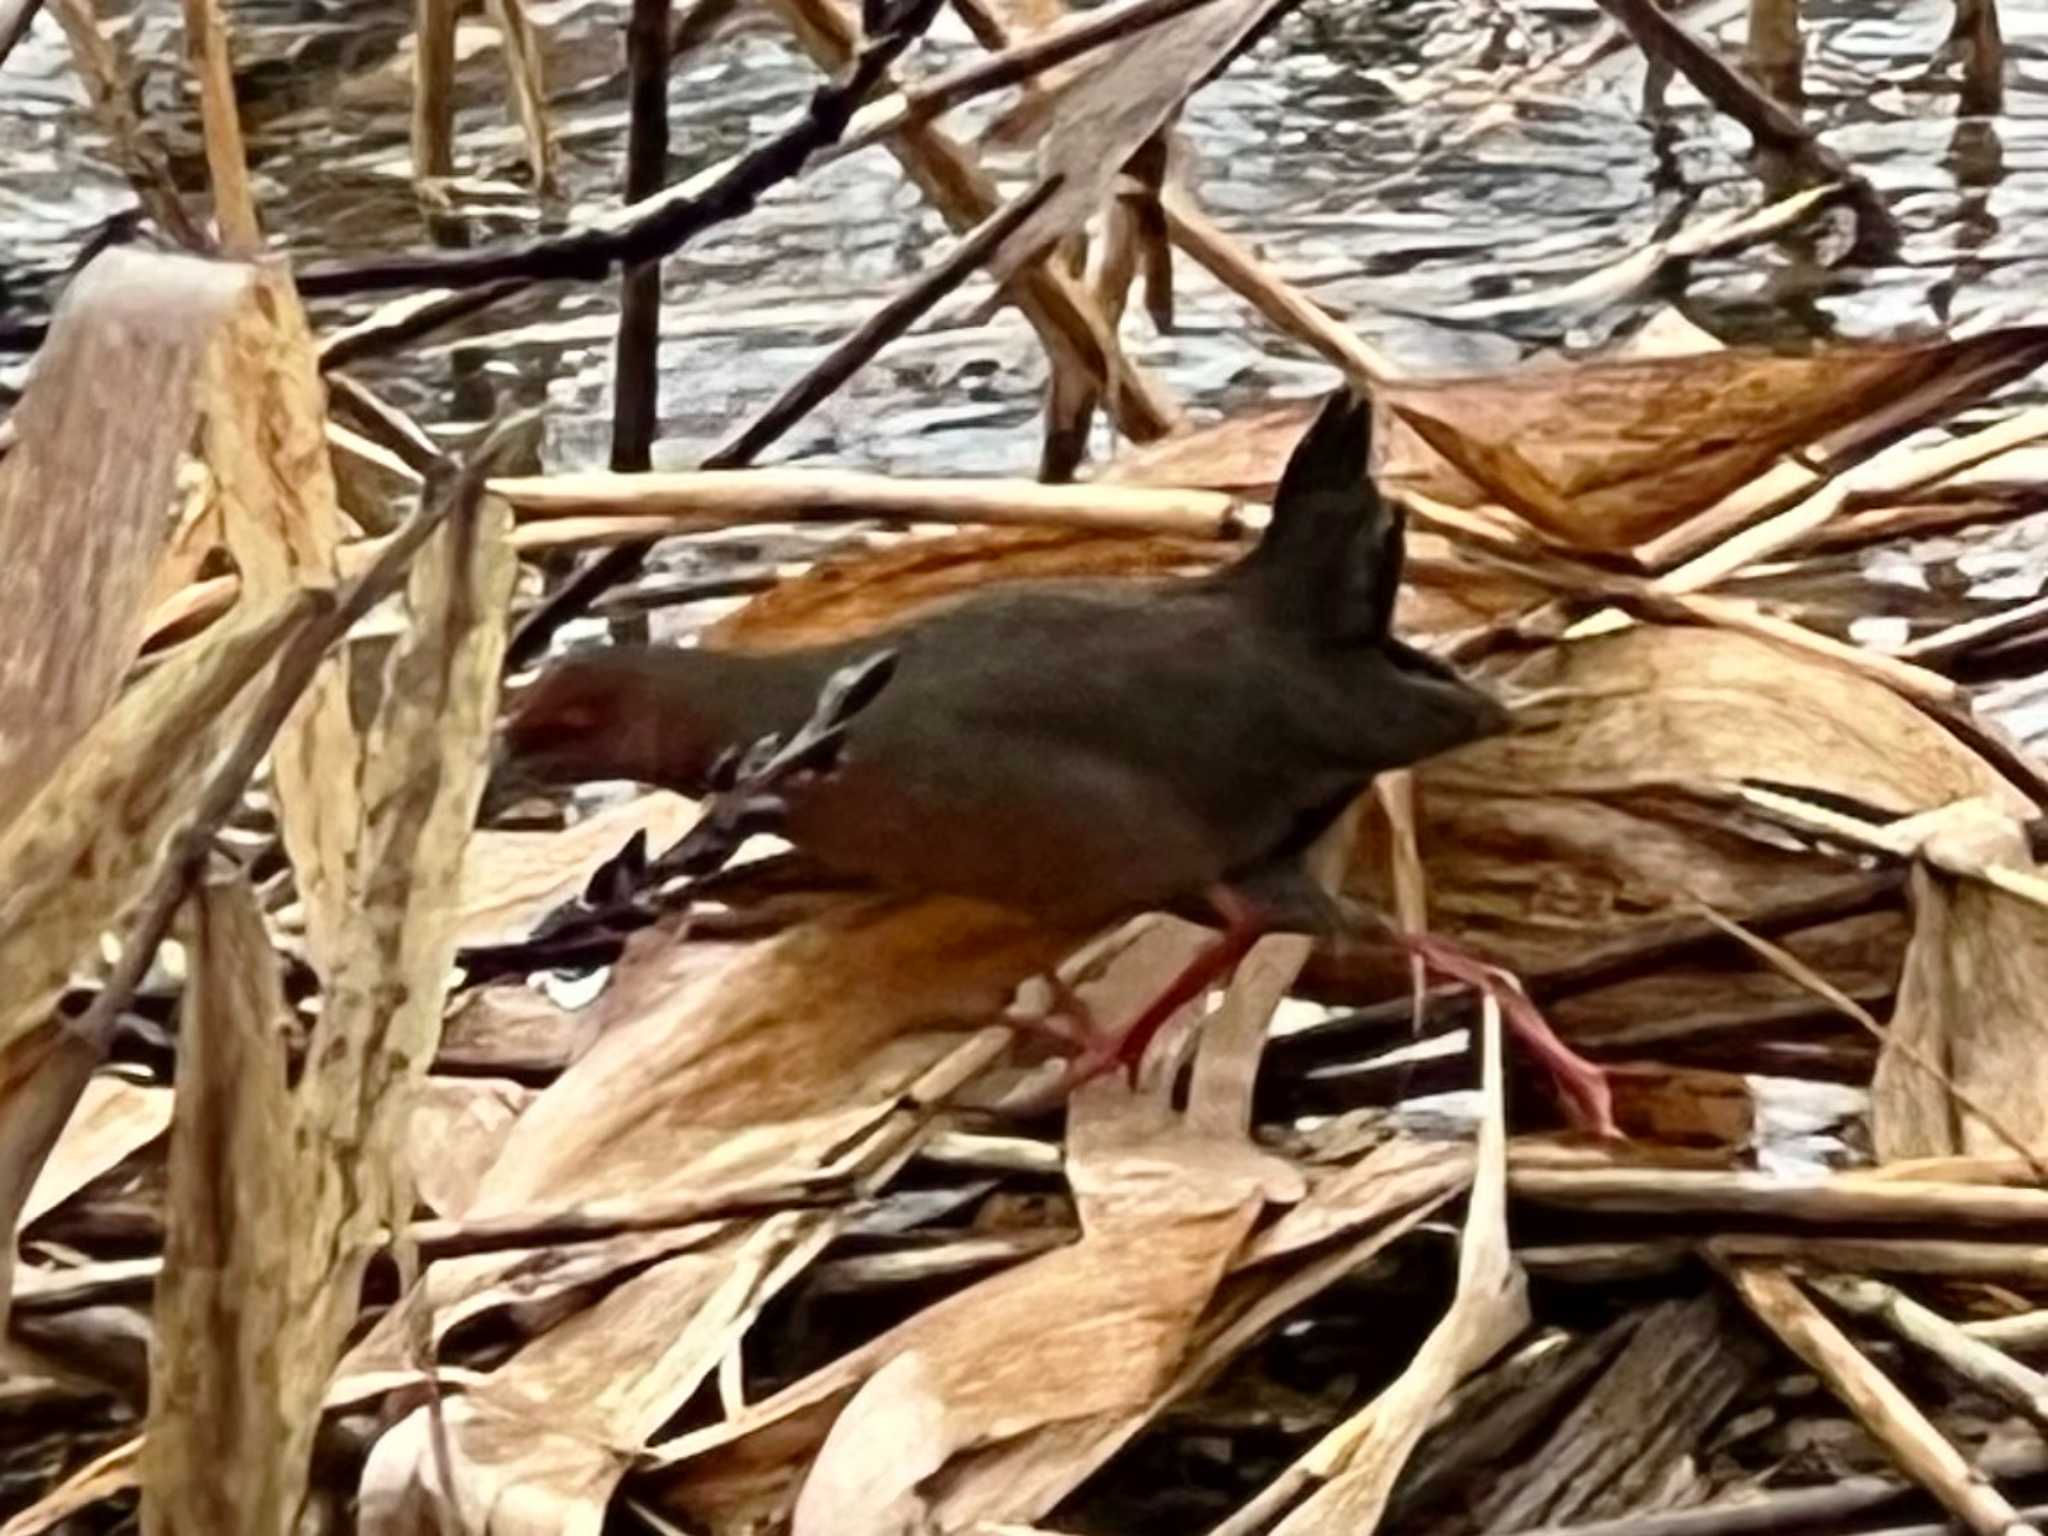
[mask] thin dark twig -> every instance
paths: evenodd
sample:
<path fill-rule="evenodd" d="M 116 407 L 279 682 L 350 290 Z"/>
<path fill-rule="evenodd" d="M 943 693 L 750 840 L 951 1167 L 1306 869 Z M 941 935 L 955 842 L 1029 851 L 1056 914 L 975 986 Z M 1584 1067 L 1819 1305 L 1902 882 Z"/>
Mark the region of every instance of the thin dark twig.
<path fill-rule="evenodd" d="M 374 262 L 309 264 L 299 271 L 298 288 L 304 297 L 329 297 L 420 286 L 464 286 L 509 279 L 599 281 L 618 265 L 632 266 L 666 256 L 705 230 L 748 213 L 768 190 L 800 173 L 817 151 L 839 140 L 858 107 L 884 79 L 895 62 L 929 26 L 942 0 L 909 0 L 890 28 L 870 38 L 842 79 L 823 84 L 813 94 L 802 119 L 750 151 L 699 195 L 677 190 L 657 195 L 619 224 L 529 243 L 509 250 L 435 253 Z"/>
<path fill-rule="evenodd" d="M 610 467 L 616 472 L 641 472 L 651 468 L 651 447 L 656 427 L 660 338 L 661 262 L 659 258 L 628 266 L 623 276 L 614 375 L 614 409 Z M 664 186 L 669 137 L 667 94 L 671 0 L 634 0 L 627 35 L 630 116 L 625 188 L 627 203 L 638 203 L 657 194 Z"/>
<path fill-rule="evenodd" d="M 174 834 L 106 984 L 84 1014 L 66 1026 L 102 1054 L 110 1046 L 119 1018 L 139 987 L 218 831 L 239 805 L 244 788 L 328 651 L 400 582 L 415 555 L 446 518 L 473 516 L 501 446 L 515 439 L 524 422 L 516 417 L 495 427 L 457 472 L 443 466 L 411 519 L 385 544 L 371 567 L 338 593 L 308 591 L 305 600 L 318 606 L 314 616 L 287 641 L 264 693 L 227 758 L 209 779 L 187 824 Z"/>

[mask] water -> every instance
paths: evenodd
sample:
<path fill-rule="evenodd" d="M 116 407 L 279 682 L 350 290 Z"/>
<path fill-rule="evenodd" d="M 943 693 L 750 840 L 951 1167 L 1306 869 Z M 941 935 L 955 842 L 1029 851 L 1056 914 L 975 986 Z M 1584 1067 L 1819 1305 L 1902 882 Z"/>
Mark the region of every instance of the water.
<path fill-rule="evenodd" d="M 1677 83 L 1662 120 L 1641 115 L 1642 63 L 1630 48 L 1564 78 L 1531 79 L 1603 27 L 1590 0 L 1309 0 L 1186 111 L 1191 186 L 1213 215 L 1412 372 L 1494 369 L 1541 351 L 1589 352 L 1626 335 L 1667 302 L 1722 338 L 1786 343 L 2039 320 L 2048 239 L 2048 0 L 2004 0 L 2008 101 L 2000 117 L 1958 120 L 1954 70 L 1928 77 L 1951 14 L 1948 0 L 1808 3 L 1808 119 L 1881 190 L 1905 235 L 1894 261 L 1849 266 L 1849 214 L 1831 211 L 1788 240 L 1692 267 L 1679 287 L 1578 307 L 1543 300 L 1674 228 L 1762 202 L 1745 135 Z M 750 218 L 714 230 L 666 263 L 659 465 L 691 465 L 946 247 L 943 224 L 875 147 L 777 189 Z M 246 0 L 232 9 L 256 190 L 272 238 L 302 258 L 388 253 L 427 244 L 407 179 L 408 5 L 387 0 Z M 977 282 L 887 351 L 768 455 L 914 473 L 1031 473 L 1045 363 L 1031 330 L 1010 310 L 982 324 Z M 431 425 L 544 402 L 550 468 L 601 465 L 608 451 L 615 288 L 550 284 L 357 372 Z M 490 29 L 467 23 L 459 162 L 481 241 L 515 238 L 615 206 L 624 150 L 622 0 L 551 0 L 532 9 L 546 44 L 567 200 L 545 211 L 520 186 L 524 163 Z M 100 222 L 133 203 L 72 78 L 61 33 L 45 16 L 0 73 L 0 331 L 41 318 L 60 273 Z M 1183 259 L 1176 333 L 1160 337 L 1134 306 L 1124 342 L 1203 421 L 1252 403 L 1328 388 L 1331 371 Z M 718 161 L 796 112 L 819 77 L 765 15 L 754 15 L 674 72 L 672 180 Z M 2039 522 L 1843 564 L 1877 611 L 1926 615 L 1930 597 L 2030 598 L 2048 577 Z M 141 103 L 188 187 L 204 183 L 196 109 L 171 6 L 141 2 L 119 25 L 142 66 Z M 964 56 L 974 46 L 948 12 L 916 60 L 920 70 Z M 1695 8 L 1725 51 L 1741 46 L 1741 9 L 1714 0 Z M 1026 184 L 1027 157 L 996 160 L 1006 192 Z M 360 316 L 367 304 L 316 305 L 322 327 Z M 0 352 L 0 383 L 19 383 L 23 355 Z M 1007 98 L 954 117 L 971 132 Z M 1474 137 L 1475 114 L 1492 105 L 1500 126 Z"/>

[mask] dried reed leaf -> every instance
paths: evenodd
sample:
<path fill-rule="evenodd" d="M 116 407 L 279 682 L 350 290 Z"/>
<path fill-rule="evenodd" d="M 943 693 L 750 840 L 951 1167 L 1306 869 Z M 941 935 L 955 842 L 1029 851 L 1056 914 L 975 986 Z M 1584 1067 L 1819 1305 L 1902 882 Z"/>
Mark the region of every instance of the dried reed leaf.
<path fill-rule="evenodd" d="M 506 1079 L 428 1076 L 416 1098 L 406 1136 L 408 1162 L 421 1202 L 440 1215 L 459 1216 L 467 1210 L 478 1182 L 500 1152 L 514 1122 L 535 1095 L 535 1090 Z"/>
<path fill-rule="evenodd" d="M 165 1263 L 157 1284 L 148 1430 L 143 1458 L 143 1527 L 150 1532 L 290 1528 L 304 1500 L 327 1368 L 317 1300 L 328 1278 L 310 1259 L 306 1177 L 294 1131 L 283 1023 L 289 1016 L 275 956 L 252 892 L 240 874 L 203 880 L 193 896 L 188 946 L 194 962 L 184 1002 L 177 1108 L 171 1134 Z"/>
<path fill-rule="evenodd" d="M 303 601 L 288 601 L 279 611 L 231 620 L 130 690 L 85 734 L 21 815 L 0 832 L 0 971 L 11 983 L 0 1009 L 0 1231 L 10 1231 L 40 1167 L 99 1062 L 100 1048 L 49 1021 L 74 964 L 142 898 L 165 844 L 200 795 L 205 769 L 248 711 L 250 683 L 312 612 Z M 0 1311 L 11 1290 L 14 1244 L 0 1246 Z"/>
<path fill-rule="evenodd" d="M 2020 326 L 1957 341 L 1831 347 L 1800 358 L 1741 348 L 1694 356 L 1544 364 L 1492 377 L 1403 382 L 1386 387 L 1386 399 L 1446 461 L 1539 529 L 1577 548 L 1619 553 L 1667 533 L 1764 474 L 1784 455 L 1803 447 L 1874 449 L 1880 431 L 1893 437 L 2033 368 L 2048 355 L 2048 330 Z"/>
<path fill-rule="evenodd" d="M 474 1215 L 630 1194 L 646 1198 L 815 1169 L 826 1152 L 875 1118 L 896 1091 L 944 1053 L 957 1026 L 999 1014 L 1022 979 L 1047 969 L 1080 935 L 1048 933 L 1007 913 L 961 900 L 855 902 L 750 946 L 682 944 L 666 929 L 645 930 L 630 942 L 608 990 L 588 1008 L 598 1038 L 588 1051 L 528 1107 L 479 1191 Z"/>
<path fill-rule="evenodd" d="M 1104 1084 L 1076 1095 L 1069 1165 L 1084 1223 L 1082 1241 L 1004 1272 L 926 1309 L 886 1338 L 874 1358 L 887 1362 L 861 1385 L 834 1423 L 804 1481 L 792 1518 L 795 1536 L 961 1528 L 977 1518 L 1033 1517 L 1048 1507 L 1042 1491 L 1019 1507 L 1000 1504 L 1015 1492 L 1007 1468 L 989 1478 L 972 1454 L 1043 1428 L 1142 1408 L 1170 1381 L 1227 1263 L 1262 1205 L 1271 1174 L 1245 1143 L 1218 1142 L 1174 1122 L 1156 1101 Z"/>
<path fill-rule="evenodd" d="M 337 551 L 346 534 L 325 439 L 325 393 L 306 317 L 285 271 L 257 268 L 251 294 L 208 356 L 202 384 L 200 438 L 226 546 L 241 577 L 243 597 L 261 603 L 299 587 L 330 588 L 340 581 Z M 326 661 L 277 738 L 271 758 L 282 834 L 306 908 L 307 942 L 315 967 L 326 977 L 340 933 L 355 917 L 345 883 L 357 817 L 354 787 L 346 779 L 363 750 L 350 713 L 347 646 Z"/>
<path fill-rule="evenodd" d="M 693 1394 L 776 1292 L 807 1265 L 836 1229 L 834 1217 L 792 1212 L 757 1224 L 736 1245 L 670 1259 L 619 1286 L 606 1298 L 528 1345 L 484 1382 L 445 1406 L 455 1506 L 463 1529 L 502 1536 L 599 1536 L 612 1490 L 645 1440 Z M 363 1472 L 359 1527 L 365 1536 L 401 1536 L 434 1525 L 437 1477 L 428 1412 L 421 1408 L 379 1439 Z"/>
<path fill-rule="evenodd" d="M 322 1314 L 315 1348 L 323 1366 L 333 1359 L 355 1315 L 360 1277 L 381 1231 L 410 1213 L 400 1149 L 416 1092 L 434 1052 L 456 941 L 457 898 L 465 848 L 482 793 L 515 566 L 508 543 L 509 518 L 487 498 L 474 518 L 457 515 L 431 537 L 410 571 L 405 603 L 414 618 L 389 657 L 383 694 L 352 775 L 361 792 L 347 801 L 361 819 L 341 840 L 356 856 L 346 875 L 353 922 L 327 976 L 327 990 L 294 1101 L 310 1186 L 300 1196 L 313 1213 L 302 1250 L 328 1277 L 324 1293 L 307 1309 Z"/>
<path fill-rule="evenodd" d="M 34 1184 L 17 1220 L 22 1229 L 162 1135 L 172 1121 L 172 1093 L 169 1089 L 138 1084 L 115 1074 L 95 1075 L 87 1085 Z"/>
<path fill-rule="evenodd" d="M 2048 911 L 2028 900 L 1923 861 L 1915 864 L 1909 887 L 1914 920 L 1886 1045 L 1872 1085 L 1872 1135 L 1881 1160 L 2006 1150 L 2005 1143 L 1979 1115 L 1962 1111 L 1944 1083 L 1915 1066 L 1905 1053 L 1913 1051 L 1940 1069 L 1946 1078 L 2029 1148 L 2048 1147 L 2048 1099 L 2037 1069 L 2046 1036 L 2038 1005 L 2048 985 Z M 1998 865 L 2029 872 L 2035 868 L 2022 827 L 2006 817 L 1986 816 L 1979 834 L 1990 842 L 1980 850 Z"/>
<path fill-rule="evenodd" d="M 246 268 L 117 246 L 94 258 L 67 287 L 10 423 L 18 438 L 0 464 L 0 692 L 0 826 L 22 808 L 76 741 L 110 704 L 141 646 L 148 593 L 173 526 L 179 459 L 189 444 L 198 403 L 194 383 L 225 318 L 246 299 L 251 277 Z"/>
<path fill-rule="evenodd" d="M 1108 535 L 1063 530 L 990 528 L 916 540 L 883 551 L 827 559 L 754 598 L 705 630 L 706 642 L 741 650 L 778 650 L 860 635 L 900 620 L 912 612 L 996 582 L 1127 575 L 1137 578 L 1212 567 L 1230 547 L 1205 541 Z"/>

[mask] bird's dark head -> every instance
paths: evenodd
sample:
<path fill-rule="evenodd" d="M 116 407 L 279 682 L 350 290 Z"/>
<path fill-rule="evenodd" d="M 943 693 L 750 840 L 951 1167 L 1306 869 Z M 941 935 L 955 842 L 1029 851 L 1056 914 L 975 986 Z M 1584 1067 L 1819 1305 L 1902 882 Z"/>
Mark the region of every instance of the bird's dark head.
<path fill-rule="evenodd" d="M 485 814 L 545 789 L 609 780 L 664 782 L 664 739 L 674 728 L 665 725 L 654 674 L 645 655 L 626 649 L 603 649 L 569 657 L 553 664 L 513 698 L 494 750 Z"/>

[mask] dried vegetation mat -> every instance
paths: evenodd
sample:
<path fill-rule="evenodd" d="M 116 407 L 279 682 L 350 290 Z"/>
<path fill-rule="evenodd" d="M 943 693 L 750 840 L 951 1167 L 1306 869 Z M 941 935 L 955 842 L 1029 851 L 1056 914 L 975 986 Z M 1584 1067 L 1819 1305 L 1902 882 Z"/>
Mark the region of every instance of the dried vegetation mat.
<path fill-rule="evenodd" d="M 875 100 L 860 120 L 970 235 L 947 281 L 992 264 L 1049 343 L 1048 472 L 1104 408 L 1139 447 L 1078 486 L 746 470 L 748 459 L 937 296 L 917 287 L 712 467 L 682 475 L 537 475 L 518 423 L 448 450 L 333 367 L 344 352 L 446 320 L 450 297 L 318 343 L 300 293 L 427 283 L 448 264 L 348 273 L 112 249 L 70 282 L 0 456 L 0 1222 L 0 1532 L 176 1532 L 1212 1533 L 1869 1531 L 1943 1519 L 2018 1534 L 2048 1483 L 2048 1259 L 2048 878 L 2039 869 L 2044 770 L 1981 713 L 1968 680 L 2038 650 L 2048 611 L 1903 592 L 1875 645 L 1857 552 L 2042 510 L 2048 413 L 1959 414 L 2048 358 L 2040 328 L 1778 357 L 1656 324 L 1616 355 L 1473 379 L 1408 380 L 1218 232 L 1153 160 L 1177 106 L 1271 8 L 1151 4 L 1178 48 L 1049 78 L 1005 131 L 1051 122 L 1047 176 L 1003 211 L 962 145 L 929 126 L 958 81 Z M 708 628 L 686 614 L 703 590 L 656 571 L 611 593 L 612 615 L 664 610 L 708 644 L 760 650 L 864 633 L 968 587 L 1029 577 L 1202 570 L 1234 554 L 1311 407 L 1287 405 L 1196 431 L 1113 341 L 1129 284 L 1170 311 L 1168 239 L 1373 389 L 1381 484 L 1411 512 L 1400 628 L 1516 700 L 1515 730 L 1379 784 L 1325 851 L 1346 889 L 1508 965 L 1575 1045 L 1612 1066 L 1626 1142 L 1574 1143 L 1504 1054 L 1494 1005 L 1452 989 L 1415 994 L 1398 950 L 1274 937 L 1155 1043 L 1137 1082 L 1096 1081 L 1055 1112 L 1019 1110 L 1044 1072 L 1010 1012 L 1050 966 L 1114 1018 L 1178 969 L 1202 933 L 1163 916 L 1103 936 L 1046 931 L 988 908 L 792 889 L 767 859 L 730 866 L 687 908 L 610 909 L 598 897 L 697 823 L 696 806 L 652 793 L 476 829 L 514 618 L 542 611 L 556 552 L 820 517 L 906 528 L 798 571 L 762 571 Z M 775 174 L 839 138 L 909 38 L 817 0 L 786 0 L 792 26 L 842 77 Z M 653 193 L 620 243 L 462 256 L 473 309 L 542 262 L 645 262 L 704 205 Z M 537 57 L 519 5 L 497 0 L 535 180 L 553 175 Z M 1111 198 L 1117 279 L 1090 285 L 1042 253 Z M 1608 296 L 1717 241 L 1755 239 L 1816 208 L 1825 190 L 1614 273 Z M 220 199 L 239 149 L 212 33 L 206 141 Z M 446 123 L 421 109 L 422 178 L 447 176 Z M 768 172 L 748 158 L 724 185 L 742 208 Z"/>

